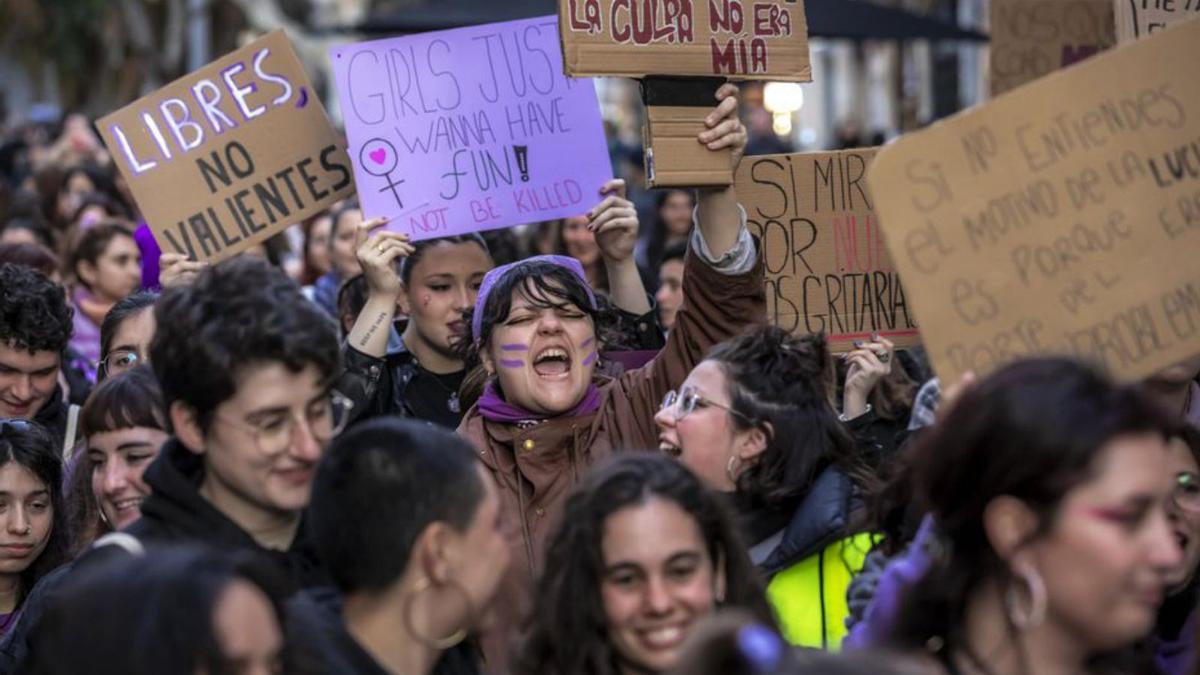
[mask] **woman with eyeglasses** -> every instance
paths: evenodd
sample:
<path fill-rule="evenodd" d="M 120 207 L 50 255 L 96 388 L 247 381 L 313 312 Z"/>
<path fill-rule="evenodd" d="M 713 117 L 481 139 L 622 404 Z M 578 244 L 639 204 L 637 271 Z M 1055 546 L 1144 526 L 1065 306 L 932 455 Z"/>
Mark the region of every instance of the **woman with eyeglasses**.
<path fill-rule="evenodd" d="M 0 419 L 0 635 L 6 634 L 17 621 L 28 593 L 43 576 L 66 560 L 68 536 L 60 488 L 62 468 L 56 445 L 46 430 L 35 423 L 20 419 Z"/>
<path fill-rule="evenodd" d="M 688 376 L 678 391 L 668 393 L 655 419 L 660 431 L 660 448 L 693 470 L 710 487 L 731 497 L 754 562 L 769 581 L 768 596 L 779 616 L 784 636 L 793 643 L 809 647 L 838 648 L 845 633 L 846 589 L 872 545 L 870 534 L 863 533 L 861 492 L 872 479 L 861 463 L 855 441 L 839 419 L 827 397 L 830 361 L 823 335 L 795 337 L 779 327 L 762 327 L 717 346 Z"/>
<path fill-rule="evenodd" d="M 1185 426 L 1178 437 L 1171 441 L 1167 469 L 1176 481 L 1167 510 L 1172 531 L 1183 552 L 1181 562 L 1168 577 L 1168 596 L 1159 613 L 1152 641 L 1158 667 L 1166 675 L 1187 675 L 1196 664 L 1195 659 L 1195 643 L 1197 627 L 1197 606 L 1200 601 L 1200 582 L 1197 572 L 1200 567 L 1200 430 L 1191 426 Z"/>
<path fill-rule="evenodd" d="M 141 364 L 148 363 L 148 350 L 156 328 L 153 309 L 159 294 L 149 291 L 141 291 L 125 297 L 114 305 L 105 316 L 100 327 L 101 356 L 97 379 L 100 383 L 107 378 L 130 370 Z"/>

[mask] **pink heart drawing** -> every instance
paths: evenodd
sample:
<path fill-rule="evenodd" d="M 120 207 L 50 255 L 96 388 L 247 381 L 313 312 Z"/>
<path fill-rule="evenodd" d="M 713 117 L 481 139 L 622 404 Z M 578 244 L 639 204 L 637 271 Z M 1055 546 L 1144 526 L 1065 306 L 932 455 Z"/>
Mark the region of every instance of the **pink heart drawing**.
<path fill-rule="evenodd" d="M 370 159 L 377 164 L 381 165 L 385 162 L 387 155 L 387 150 L 383 148 L 379 148 L 370 152 L 369 155 Z"/>

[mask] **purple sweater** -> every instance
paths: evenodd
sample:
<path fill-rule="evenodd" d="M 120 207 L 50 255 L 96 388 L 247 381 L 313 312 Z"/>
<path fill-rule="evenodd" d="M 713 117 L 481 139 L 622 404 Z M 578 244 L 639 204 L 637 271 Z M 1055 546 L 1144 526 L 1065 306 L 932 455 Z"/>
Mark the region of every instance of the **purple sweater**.
<path fill-rule="evenodd" d="M 926 514 L 913 541 L 906 552 L 889 562 L 880 577 L 873 597 L 860 622 L 854 625 L 843 642 L 843 650 L 857 650 L 881 647 L 894 626 L 904 592 L 923 577 L 930 567 L 931 561 L 928 551 L 934 532 L 933 518 Z"/>

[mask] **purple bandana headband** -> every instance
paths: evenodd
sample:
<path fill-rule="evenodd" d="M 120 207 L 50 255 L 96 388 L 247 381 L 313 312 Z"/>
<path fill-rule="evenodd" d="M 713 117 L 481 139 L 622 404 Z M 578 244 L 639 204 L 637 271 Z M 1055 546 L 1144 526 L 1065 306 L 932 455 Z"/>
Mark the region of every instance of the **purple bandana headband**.
<path fill-rule="evenodd" d="M 552 264 L 566 269 L 578 277 L 586 290 L 590 302 L 593 309 L 597 307 L 595 296 L 587 281 L 584 270 L 580 262 L 573 257 L 558 255 L 540 255 L 497 267 L 487 272 L 482 282 L 474 308 L 474 312 L 472 320 L 472 337 L 476 342 L 481 338 L 482 328 L 483 311 L 492 290 L 508 271 L 525 264 L 539 262 Z"/>

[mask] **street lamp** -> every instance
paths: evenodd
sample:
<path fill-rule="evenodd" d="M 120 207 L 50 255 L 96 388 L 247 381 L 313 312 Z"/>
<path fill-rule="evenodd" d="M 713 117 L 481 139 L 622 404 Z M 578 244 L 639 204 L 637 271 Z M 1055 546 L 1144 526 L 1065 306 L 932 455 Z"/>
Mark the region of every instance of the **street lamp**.
<path fill-rule="evenodd" d="M 784 137 L 790 134 L 792 130 L 792 115 L 803 106 L 804 99 L 802 87 L 798 83 L 770 82 L 764 86 L 764 106 L 773 116 L 773 130 L 779 137 Z"/>

